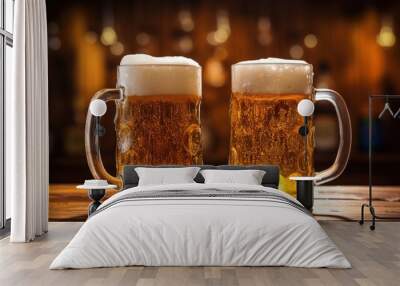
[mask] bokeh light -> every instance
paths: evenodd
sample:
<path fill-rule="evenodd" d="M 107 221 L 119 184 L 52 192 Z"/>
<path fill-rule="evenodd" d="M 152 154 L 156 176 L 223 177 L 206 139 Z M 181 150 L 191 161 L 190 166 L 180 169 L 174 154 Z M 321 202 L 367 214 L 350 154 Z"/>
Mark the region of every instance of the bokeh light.
<path fill-rule="evenodd" d="M 187 32 L 191 32 L 194 28 L 194 22 L 190 11 L 188 10 L 182 10 L 178 13 L 178 17 L 180 24 L 180 25 L 183 31 Z"/>
<path fill-rule="evenodd" d="M 308 48 L 314 48 L 316 47 L 318 43 L 318 39 L 317 38 L 314 34 L 307 34 L 304 39 L 304 45 Z"/>
<path fill-rule="evenodd" d="M 289 53 L 291 58 L 296 59 L 301 59 L 303 57 L 304 53 L 304 49 L 299 45 L 294 45 L 290 47 Z"/>
<path fill-rule="evenodd" d="M 48 44 L 49 48 L 53 50 L 59 50 L 61 47 L 61 40 L 57 37 L 51 37 L 50 39 L 49 37 Z"/>
<path fill-rule="evenodd" d="M 137 33 L 136 40 L 137 44 L 140 46 L 145 46 L 149 44 L 151 40 L 151 36 L 148 33 L 142 32 L 138 34 Z"/>
<path fill-rule="evenodd" d="M 192 51 L 193 47 L 193 42 L 192 38 L 188 36 L 185 36 L 180 39 L 179 39 L 178 43 L 178 47 L 180 51 L 184 53 L 188 53 Z"/>
<path fill-rule="evenodd" d="M 377 37 L 377 42 L 380 46 L 385 47 L 391 47 L 395 45 L 396 41 L 396 37 L 391 26 L 383 26 L 380 31 Z"/>
<path fill-rule="evenodd" d="M 117 42 L 115 43 L 110 47 L 110 51 L 112 55 L 118 56 L 122 55 L 125 49 L 124 50 L 124 46 L 121 42 Z"/>
<path fill-rule="evenodd" d="M 109 46 L 113 45 L 117 40 L 117 35 L 113 27 L 109 26 L 105 27 L 104 26 L 101 36 L 101 41 L 104 45 Z"/>

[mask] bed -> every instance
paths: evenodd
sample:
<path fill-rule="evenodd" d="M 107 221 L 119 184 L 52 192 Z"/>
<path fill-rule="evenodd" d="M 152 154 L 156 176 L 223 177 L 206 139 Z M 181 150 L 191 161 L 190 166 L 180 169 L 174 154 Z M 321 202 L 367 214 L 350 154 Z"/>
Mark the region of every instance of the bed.
<path fill-rule="evenodd" d="M 84 224 L 72 240 L 50 265 L 50 269 L 112 267 L 138 265 L 151 266 L 272 266 L 350 268 L 350 263 L 308 211 L 295 199 L 277 189 L 279 181 L 279 169 L 275 166 L 202 166 L 201 170 L 214 169 L 231 170 L 256 169 L 265 171 L 261 185 L 227 184 L 204 184 L 204 180 L 200 172 L 195 178 L 196 183 L 143 186 L 138 186 L 139 177 L 135 170 L 136 166 L 125 166 L 123 174 L 124 189 L 105 201 L 98 209 Z"/>

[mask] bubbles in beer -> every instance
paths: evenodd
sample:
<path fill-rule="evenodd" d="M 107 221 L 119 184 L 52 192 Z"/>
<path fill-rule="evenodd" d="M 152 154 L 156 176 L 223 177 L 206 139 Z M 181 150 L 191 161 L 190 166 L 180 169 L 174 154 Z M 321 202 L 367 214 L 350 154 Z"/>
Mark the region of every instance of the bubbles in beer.
<path fill-rule="evenodd" d="M 299 133 L 300 126 L 303 126 L 303 118 L 297 114 L 297 103 L 306 97 L 300 94 L 287 95 L 253 94 L 245 94 L 233 93 L 231 100 L 231 139 L 230 164 L 238 165 L 269 164 L 279 165 L 282 178 L 287 180 L 290 176 L 297 175 L 311 176 L 313 172 L 313 167 L 312 163 L 313 155 L 313 128 L 308 135 L 308 145 L 306 149 L 303 138 Z M 305 149 L 307 150 L 308 163 L 305 166 Z M 294 190 L 285 190 L 289 192 Z"/>
<path fill-rule="evenodd" d="M 314 129 L 311 120 L 309 123 L 309 130 L 306 147 L 303 137 L 299 134 L 299 130 L 304 124 L 303 118 L 297 113 L 297 106 L 300 101 L 305 98 L 311 99 L 312 89 L 312 66 L 303 61 L 297 61 L 277 59 L 264 59 L 255 61 L 242 62 L 233 66 L 231 108 L 230 112 L 231 122 L 230 164 L 241 165 L 272 164 L 280 166 L 281 177 L 280 182 L 280 188 L 289 193 L 295 195 L 295 183 L 289 180 L 289 176 L 312 176 L 313 170 Z M 304 159 L 307 151 L 307 163 Z"/>
<path fill-rule="evenodd" d="M 124 99 L 118 102 L 115 121 L 117 140 L 116 149 L 117 171 L 120 175 L 124 165 L 135 164 L 155 165 L 164 164 L 179 164 L 183 165 L 202 164 L 201 130 L 200 123 L 201 81 L 201 73 L 200 66 L 194 60 L 183 57 L 154 57 L 142 54 L 125 56 L 121 61 L 119 71 L 118 84 L 124 87 Z"/>
<path fill-rule="evenodd" d="M 202 164 L 201 133 L 199 117 L 200 102 L 201 98 L 197 96 L 157 95 L 153 96 L 128 96 L 121 102 L 117 103 L 117 114 L 115 122 L 117 137 L 117 146 L 116 150 L 117 164 L 117 170 L 120 175 L 124 165 L 135 164 L 155 165 L 162 164 L 180 164 L 185 165 L 198 164 Z"/>

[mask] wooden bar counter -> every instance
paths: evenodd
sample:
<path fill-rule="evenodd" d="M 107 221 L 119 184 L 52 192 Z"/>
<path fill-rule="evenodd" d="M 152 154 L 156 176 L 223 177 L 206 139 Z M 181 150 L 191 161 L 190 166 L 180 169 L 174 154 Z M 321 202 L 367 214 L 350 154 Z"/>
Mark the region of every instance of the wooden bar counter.
<path fill-rule="evenodd" d="M 368 186 L 320 186 L 315 188 L 314 214 L 318 220 L 347 220 L 354 221 L 360 219 L 360 205 L 368 200 Z M 84 221 L 87 217 L 88 206 L 91 202 L 89 198 L 86 190 L 77 190 L 73 184 L 51 184 L 49 190 L 49 221 Z M 394 187 L 374 187 L 373 194 L 377 214 L 381 216 L 400 216 L 400 186 Z M 107 190 L 105 198 L 109 197 L 117 191 L 115 190 Z M 366 218 L 370 218 L 368 211 Z"/>

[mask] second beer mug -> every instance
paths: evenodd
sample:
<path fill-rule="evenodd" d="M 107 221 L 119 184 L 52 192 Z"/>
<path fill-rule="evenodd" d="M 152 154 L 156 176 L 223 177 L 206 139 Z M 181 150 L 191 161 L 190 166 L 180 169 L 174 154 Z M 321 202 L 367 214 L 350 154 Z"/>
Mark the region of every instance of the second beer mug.
<path fill-rule="evenodd" d="M 118 77 L 117 88 L 101 90 L 92 98 L 116 102 L 115 128 L 116 132 L 116 163 L 117 175 L 122 175 L 123 165 L 136 164 L 152 165 L 163 164 L 178 164 L 189 165 L 202 163 L 200 116 L 201 90 L 201 68 L 196 62 L 190 59 L 179 57 L 170 57 L 158 58 L 145 55 L 128 55 L 123 58 L 118 69 Z M 121 184 L 120 179 L 111 175 L 105 170 L 101 158 L 98 138 L 95 134 L 94 116 L 88 111 L 86 126 L 86 135 L 85 142 L 87 159 L 92 175 L 96 178 L 105 179 L 114 184 Z"/>
<path fill-rule="evenodd" d="M 309 99 L 315 101 L 326 100 L 334 105 L 338 117 L 340 141 L 338 152 L 335 162 L 329 169 L 316 174 L 316 183 L 323 183 L 334 179 L 341 174 L 347 164 L 351 145 L 351 130 L 350 119 L 345 102 L 339 94 L 331 90 L 319 90 L 313 88 L 313 69 L 311 65 L 303 61 L 293 61 L 271 58 L 264 60 L 241 62 L 232 66 L 232 91 L 230 117 L 231 123 L 230 164 L 238 165 L 261 164 L 275 164 L 280 166 L 280 188 L 288 193 L 295 194 L 295 184 L 289 180 L 289 176 L 314 176 L 314 166 L 313 162 L 314 150 L 314 128 L 312 120 L 309 124 L 308 143 L 306 147 L 303 138 L 299 131 L 305 120 L 297 113 L 297 105 L 303 99 Z M 307 151 L 307 161 L 303 160 Z"/>

